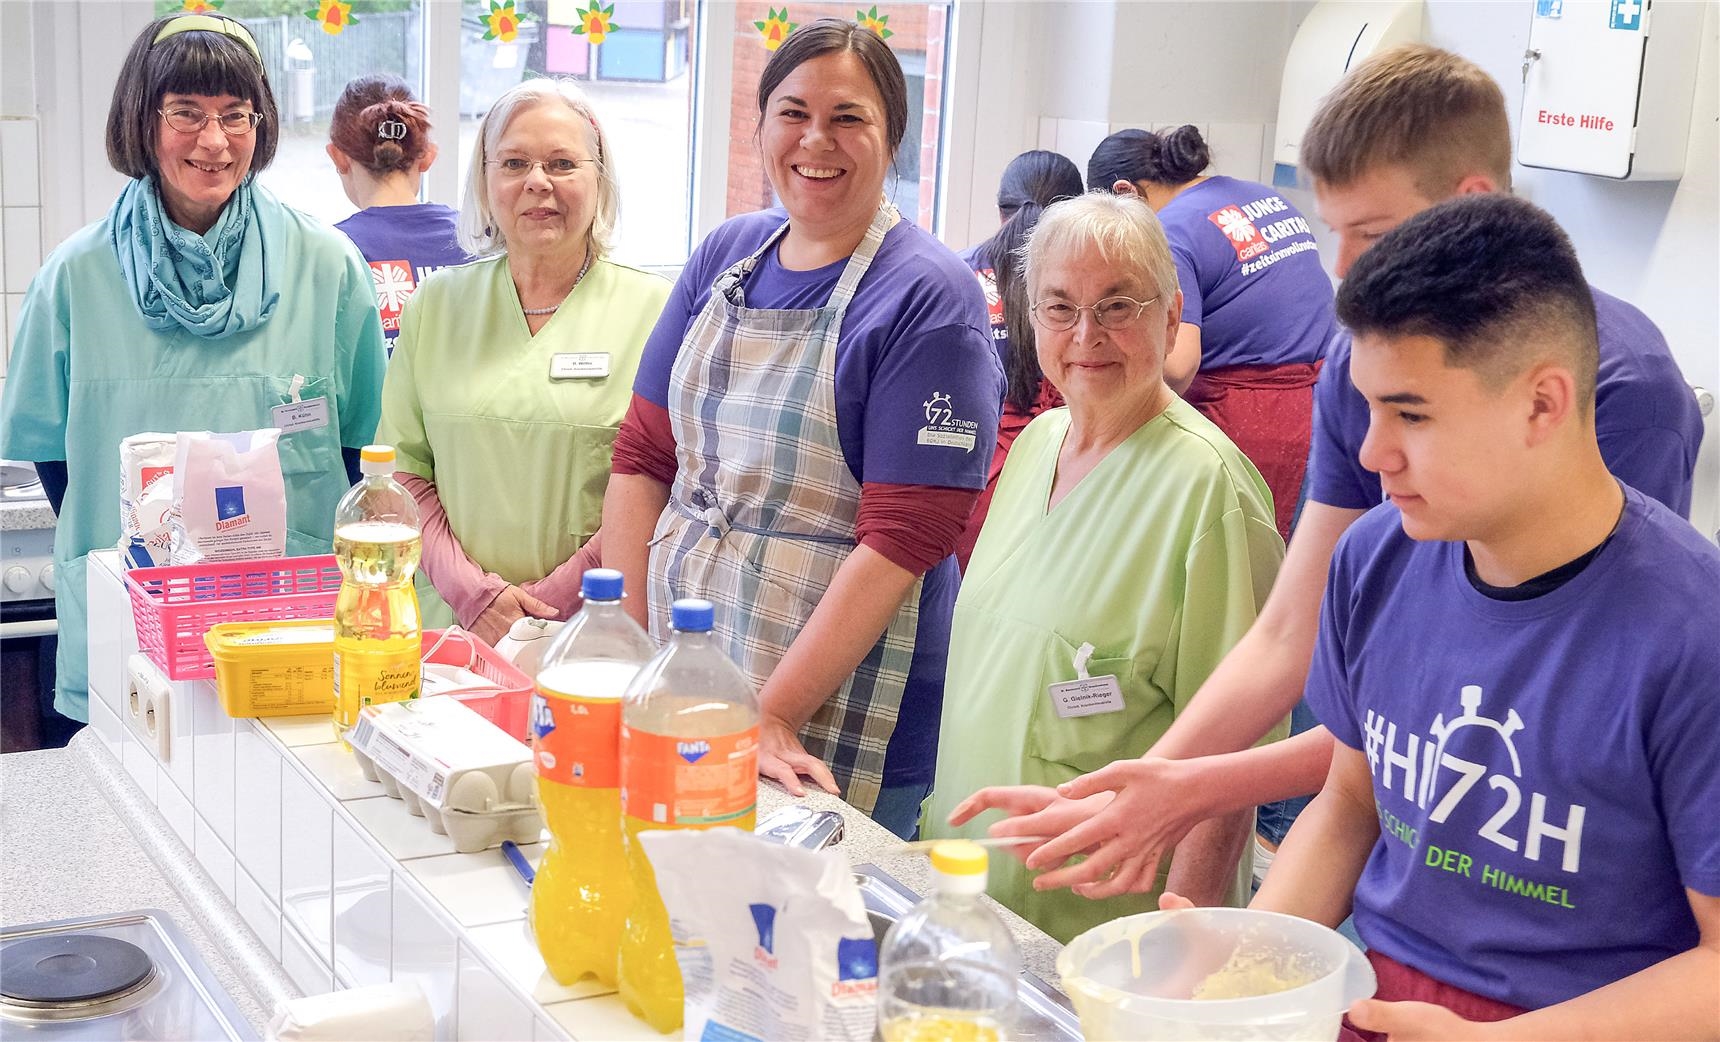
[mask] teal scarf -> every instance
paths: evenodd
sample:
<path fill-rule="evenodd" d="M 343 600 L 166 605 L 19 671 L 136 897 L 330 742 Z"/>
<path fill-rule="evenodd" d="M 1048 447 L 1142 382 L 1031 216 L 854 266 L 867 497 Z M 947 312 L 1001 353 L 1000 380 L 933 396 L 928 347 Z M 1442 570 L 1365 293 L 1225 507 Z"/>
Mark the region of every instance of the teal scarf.
<path fill-rule="evenodd" d="M 151 329 L 164 331 L 179 327 L 205 339 L 219 339 L 260 328 L 270 318 L 279 299 L 265 261 L 264 234 L 256 210 L 251 179 L 247 177 L 225 206 L 215 225 L 202 236 L 178 226 L 167 216 L 151 178 L 130 181 L 111 210 L 112 245 L 139 314 Z"/>

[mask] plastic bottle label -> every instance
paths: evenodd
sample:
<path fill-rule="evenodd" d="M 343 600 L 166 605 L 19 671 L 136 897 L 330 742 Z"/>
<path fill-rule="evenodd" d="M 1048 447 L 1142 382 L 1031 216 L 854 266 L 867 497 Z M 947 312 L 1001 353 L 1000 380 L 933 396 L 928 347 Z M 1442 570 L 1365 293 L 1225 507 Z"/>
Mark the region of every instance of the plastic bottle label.
<path fill-rule="evenodd" d="M 666 826 L 704 826 L 725 824 L 752 812 L 757 802 L 758 728 L 708 738 L 680 738 L 621 727 L 621 754 L 625 768 L 621 796 L 624 813 L 638 820 Z"/>
<path fill-rule="evenodd" d="M 531 723 L 532 745 L 536 768 L 541 779 L 566 785 L 597 789 L 614 789 L 620 786 L 619 734 L 621 727 L 621 704 L 619 698 L 589 699 L 548 692 L 540 688 L 533 694 Z"/>

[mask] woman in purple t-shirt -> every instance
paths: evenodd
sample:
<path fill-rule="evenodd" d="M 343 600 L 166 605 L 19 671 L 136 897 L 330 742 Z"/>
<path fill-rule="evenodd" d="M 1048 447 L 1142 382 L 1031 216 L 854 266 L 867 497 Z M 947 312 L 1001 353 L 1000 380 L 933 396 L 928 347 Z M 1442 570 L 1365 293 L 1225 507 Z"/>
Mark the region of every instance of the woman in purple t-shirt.
<path fill-rule="evenodd" d="M 440 267 L 461 264 L 473 259 L 458 243 L 456 233 L 458 211 L 440 204 L 419 202 L 419 183 L 438 155 L 430 137 L 429 111 L 397 76 L 368 75 L 349 82 L 335 105 L 327 149 L 347 196 L 360 211 L 336 226 L 358 246 L 371 270 L 384 330 L 391 352 L 398 333 L 401 309 L 426 276 Z"/>
<path fill-rule="evenodd" d="M 1279 535 L 1288 540 L 1308 457 L 1314 380 L 1334 330 L 1332 283 L 1322 268 L 1309 222 L 1272 187 L 1224 176 L 1204 176 L 1212 156 L 1198 129 L 1187 125 L 1162 134 L 1131 128 L 1105 138 L 1088 163 L 1088 188 L 1140 195 L 1157 212 L 1172 248 L 1184 301 L 1181 330 L 1165 365 L 1167 382 L 1235 442 L 1263 474 L 1272 492 Z"/>

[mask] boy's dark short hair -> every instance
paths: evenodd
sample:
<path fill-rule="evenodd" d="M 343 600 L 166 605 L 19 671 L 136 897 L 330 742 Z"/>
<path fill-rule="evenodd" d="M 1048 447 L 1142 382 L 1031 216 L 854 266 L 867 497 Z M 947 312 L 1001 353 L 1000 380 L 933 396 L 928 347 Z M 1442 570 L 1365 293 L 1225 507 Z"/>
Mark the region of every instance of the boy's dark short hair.
<path fill-rule="evenodd" d="M 1299 146 L 1299 161 L 1317 181 L 1342 188 L 1378 167 L 1393 165 L 1407 168 L 1424 197 L 1435 201 L 1449 196 L 1464 177 L 1475 172 L 1489 175 L 1501 191 L 1511 185 L 1511 134 L 1504 96 L 1497 83 L 1477 65 L 1455 54 L 1423 44 L 1407 44 L 1379 53 L 1356 67 L 1322 100 Z"/>
<path fill-rule="evenodd" d="M 182 15 L 173 15 L 152 21 L 135 40 L 119 72 L 107 119 L 106 146 L 111 167 L 129 178 L 157 175 L 156 146 L 162 118 L 158 113 L 165 94 L 230 95 L 249 103 L 262 117 L 253 131 L 256 142 L 249 171 L 253 174 L 267 168 L 275 154 L 279 137 L 279 116 L 275 99 L 258 55 L 236 35 L 200 30 L 178 32 L 156 41 L 162 28 Z M 220 15 L 199 16 L 233 21 Z"/>
<path fill-rule="evenodd" d="M 1575 374 L 1580 408 L 1592 409 L 1598 360 L 1598 343 L 1594 300 L 1570 240 L 1550 216 L 1528 202 L 1502 194 L 1480 193 L 1458 197 L 1427 209 L 1390 232 L 1359 257 L 1340 287 L 1336 300 L 1337 317 L 1358 337 L 1429 337 L 1443 344 L 1446 365 L 1476 370 L 1488 386 L 1496 388 L 1555 351 Z"/>

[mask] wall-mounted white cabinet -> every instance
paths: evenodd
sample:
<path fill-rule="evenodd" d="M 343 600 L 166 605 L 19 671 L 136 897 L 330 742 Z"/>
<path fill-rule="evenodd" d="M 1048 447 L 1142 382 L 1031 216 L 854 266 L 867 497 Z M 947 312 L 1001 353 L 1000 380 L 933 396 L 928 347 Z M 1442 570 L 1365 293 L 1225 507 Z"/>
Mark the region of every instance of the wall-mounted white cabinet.
<path fill-rule="evenodd" d="M 1683 176 L 1705 5 L 1677 0 L 1533 0 L 1529 41 L 1523 64 L 1523 100 L 1518 133 L 1518 160 L 1522 165 L 1633 180 L 1675 180 Z"/>

